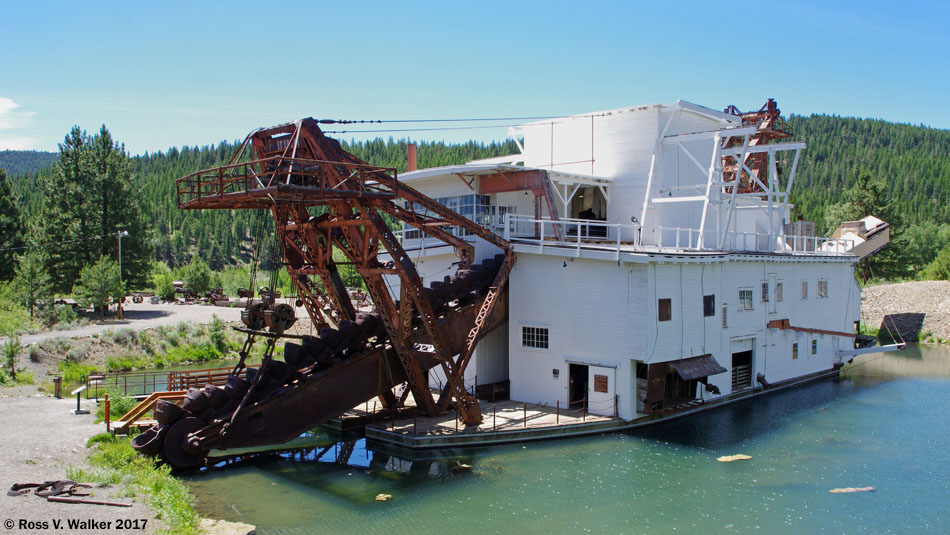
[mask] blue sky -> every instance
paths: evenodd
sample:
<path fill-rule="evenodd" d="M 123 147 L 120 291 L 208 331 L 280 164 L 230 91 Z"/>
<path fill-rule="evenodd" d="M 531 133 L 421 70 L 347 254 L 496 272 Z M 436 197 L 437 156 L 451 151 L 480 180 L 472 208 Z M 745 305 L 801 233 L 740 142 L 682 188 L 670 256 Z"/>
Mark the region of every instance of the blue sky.
<path fill-rule="evenodd" d="M 7 2 L 0 34 L 0 148 L 54 150 L 73 124 L 94 132 L 103 122 L 132 154 L 243 138 L 251 129 L 301 118 L 396 119 L 551 116 L 683 99 L 718 109 L 734 103 L 741 109 L 757 108 L 773 96 L 785 114 L 833 113 L 950 128 L 950 31 L 950 7 L 945 3 L 803 2 L 411 2 L 164 2 L 150 3 Z M 506 127 L 488 129 L 341 135 L 344 139 L 388 136 L 447 141 L 504 139 Z M 371 128 L 409 128 L 433 125 L 386 125 Z"/>

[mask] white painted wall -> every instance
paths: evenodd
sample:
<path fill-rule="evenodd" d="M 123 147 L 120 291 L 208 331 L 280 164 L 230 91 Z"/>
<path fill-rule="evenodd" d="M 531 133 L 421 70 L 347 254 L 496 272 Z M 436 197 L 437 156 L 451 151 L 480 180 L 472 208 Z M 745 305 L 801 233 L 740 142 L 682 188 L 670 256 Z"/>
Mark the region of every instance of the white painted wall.
<path fill-rule="evenodd" d="M 621 417 L 632 418 L 635 410 L 630 378 L 630 359 L 645 352 L 645 317 L 641 311 L 645 305 L 646 269 L 643 265 L 621 265 L 610 262 L 537 255 L 520 254 L 511 275 L 509 305 L 509 369 L 512 400 L 554 405 L 559 401 L 562 407 L 568 406 L 569 362 L 616 368 L 611 392 L 619 393 L 619 408 Z M 523 326 L 548 327 L 550 335 L 549 349 L 522 348 L 522 330 Z M 559 369 L 558 377 L 553 377 L 553 369 Z M 593 389 L 592 377 L 588 388 Z"/>
<path fill-rule="evenodd" d="M 566 406 L 568 399 L 569 362 L 614 370 L 606 400 L 617 394 L 620 417 L 631 419 L 635 414 L 634 360 L 656 364 L 711 353 L 728 372 L 709 377 L 723 395 L 731 394 L 731 366 L 734 341 L 740 340 L 754 349 L 752 377 L 761 372 L 772 383 L 832 368 L 837 350 L 849 348 L 852 339 L 825 335 L 812 335 L 766 328 L 767 321 L 788 318 L 793 326 L 851 332 L 860 310 L 851 265 L 846 262 L 755 261 L 752 257 L 724 259 L 712 257 L 689 263 L 667 260 L 622 267 L 613 262 L 521 254 L 512 275 L 509 333 L 509 368 L 513 400 Z M 523 326 L 549 328 L 549 349 L 523 348 L 521 334 Z M 657 299 L 671 298 L 672 320 L 657 322 Z M 753 290 L 753 310 L 739 311 L 737 306 L 740 287 Z M 715 295 L 715 315 L 706 318 L 703 313 L 703 295 Z M 829 298 L 817 298 L 817 280 L 829 280 Z M 801 300 L 801 279 L 809 280 L 809 298 Z M 769 283 L 769 302 L 761 302 L 761 282 Z M 791 359 L 792 342 L 799 342 L 799 359 Z M 781 281 L 783 300 L 775 303 L 775 287 Z M 722 328 L 722 308 L 727 310 L 727 328 Z M 811 356 L 811 339 L 817 340 L 817 354 Z M 591 391 L 589 399 L 601 399 Z M 593 389 L 593 370 L 588 388 Z M 703 398 L 716 398 L 704 391 Z"/>

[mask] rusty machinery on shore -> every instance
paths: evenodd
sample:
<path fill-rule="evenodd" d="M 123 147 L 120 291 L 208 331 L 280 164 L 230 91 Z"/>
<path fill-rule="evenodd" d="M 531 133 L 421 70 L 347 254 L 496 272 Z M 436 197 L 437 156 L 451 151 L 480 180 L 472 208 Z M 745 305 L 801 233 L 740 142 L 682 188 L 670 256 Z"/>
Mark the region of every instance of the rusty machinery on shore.
<path fill-rule="evenodd" d="M 297 294 L 296 305 L 304 307 L 319 336 L 286 334 L 297 318 L 293 305 L 277 302 L 276 292 L 264 287 L 241 314 L 247 339 L 224 389 L 212 386 L 189 391 L 181 407 L 161 400 L 155 408 L 157 425 L 132 440 L 138 452 L 151 455 L 162 454 L 171 465 L 181 468 L 200 466 L 210 449 L 281 443 L 377 395 L 385 408 L 396 409 L 411 391 L 419 411 L 430 416 L 443 412 L 452 401 L 464 422 L 474 424 L 482 421 L 477 399 L 464 388 L 463 373 L 480 337 L 508 319 L 504 290 L 514 259 L 510 245 L 496 234 L 398 181 L 394 169 L 369 165 L 343 150 L 339 142 L 324 135 L 315 119 L 309 118 L 251 132 L 227 165 L 191 174 L 177 180 L 178 205 L 183 209 L 264 209 L 273 216 L 282 259 Z M 425 287 L 411 258 L 384 219 L 384 214 L 454 247 L 459 260 L 457 273 Z M 363 279 L 375 309 L 373 313 L 359 313 L 344 285 L 337 266 L 350 264 Z M 500 253 L 476 265 L 473 244 L 452 234 L 452 226 L 495 245 Z M 440 366 L 448 382 L 437 400 L 428 387 L 425 371 Z M 246 368 L 244 362 L 257 338 L 267 343 L 261 368 Z M 399 278 L 399 300 L 390 293 L 385 276 Z M 283 362 L 272 358 L 277 341 L 286 339 Z M 391 388 L 405 381 L 409 385 L 397 400 Z M 346 260 L 334 260 L 333 250 L 341 251 Z M 381 250 L 390 258 L 380 261 Z"/>

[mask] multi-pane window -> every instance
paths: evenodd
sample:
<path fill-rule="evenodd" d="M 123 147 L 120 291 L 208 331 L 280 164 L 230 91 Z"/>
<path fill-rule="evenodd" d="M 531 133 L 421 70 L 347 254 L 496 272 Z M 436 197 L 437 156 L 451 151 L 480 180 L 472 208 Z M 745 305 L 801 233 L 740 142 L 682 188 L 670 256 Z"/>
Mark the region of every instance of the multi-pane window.
<path fill-rule="evenodd" d="M 727 316 L 727 307 L 723 304 L 722 311 L 722 328 L 726 328 L 728 327 Z"/>
<path fill-rule="evenodd" d="M 828 296 L 828 280 L 818 280 L 817 287 L 817 296 L 820 298 L 824 298 Z"/>
<path fill-rule="evenodd" d="M 549 348 L 549 329 L 540 327 L 532 327 L 522 326 L 522 346 L 525 347 L 546 349 Z"/>
<path fill-rule="evenodd" d="M 753 293 L 752 289 L 739 289 L 738 310 L 753 310 Z"/>
<path fill-rule="evenodd" d="M 658 321 L 670 321 L 672 316 L 671 311 L 671 299 L 667 298 L 662 299 L 658 299 Z"/>
<path fill-rule="evenodd" d="M 783 284 L 781 281 L 777 281 L 779 282 L 776 282 L 775 291 L 775 298 L 776 302 L 782 302 L 783 300 Z"/>
<path fill-rule="evenodd" d="M 797 342 L 792 344 L 792 359 L 798 359 L 798 355 L 799 347 Z"/>
<path fill-rule="evenodd" d="M 490 196 L 470 194 L 466 195 L 438 198 L 434 200 L 448 208 L 481 225 L 490 225 Z M 436 214 L 428 210 L 418 203 L 409 203 L 408 208 L 414 212 L 426 216 L 435 216 Z M 404 225 L 404 239 L 417 239 L 422 237 L 422 232 Z M 442 229 L 456 236 L 465 236 L 471 233 L 460 227 L 453 226 Z"/>
<path fill-rule="evenodd" d="M 707 295 L 703 297 L 703 305 L 704 317 L 709 317 L 715 315 L 715 295 Z"/>
<path fill-rule="evenodd" d="M 808 282 L 806 281 L 802 281 L 802 291 L 801 295 L 803 300 L 808 298 Z"/>
<path fill-rule="evenodd" d="M 812 339 L 811 344 L 811 355 L 816 355 L 817 353 L 817 339 Z"/>
<path fill-rule="evenodd" d="M 769 284 L 767 281 L 763 281 L 761 285 L 761 301 L 764 303 L 769 301 Z"/>

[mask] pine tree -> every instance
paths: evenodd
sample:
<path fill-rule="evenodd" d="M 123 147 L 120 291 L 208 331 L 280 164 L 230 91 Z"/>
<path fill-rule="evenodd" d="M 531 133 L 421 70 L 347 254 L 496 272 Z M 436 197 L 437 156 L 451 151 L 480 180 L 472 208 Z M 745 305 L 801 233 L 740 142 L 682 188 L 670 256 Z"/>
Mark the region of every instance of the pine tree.
<path fill-rule="evenodd" d="M 122 278 L 137 288 L 146 285 L 153 246 L 152 232 L 144 216 L 140 184 L 132 178 L 130 163 L 122 145 L 114 141 L 104 124 L 99 132 L 91 137 L 77 126 L 72 129 L 60 146 L 60 160 L 42 180 L 44 203 L 43 213 L 40 221 L 46 241 L 70 243 L 48 248 L 48 264 L 56 290 L 67 292 L 79 277 L 81 269 L 104 255 L 116 256 L 116 232 L 123 230 L 130 234 L 122 240 Z"/>
<path fill-rule="evenodd" d="M 110 300 L 117 301 L 125 296 L 125 284 L 119 278 L 119 269 L 116 261 L 107 256 L 102 256 L 96 263 L 85 266 L 81 269 L 79 278 L 72 291 L 78 300 L 86 306 L 94 306 L 102 319 Z"/>
<path fill-rule="evenodd" d="M 34 317 L 34 309 L 37 302 L 49 296 L 51 288 L 51 280 L 44 266 L 44 260 L 37 251 L 31 251 L 22 255 L 18 259 L 16 274 L 14 281 L 17 291 L 22 301 L 29 309 L 30 317 Z"/>
<path fill-rule="evenodd" d="M 4 170 L 0 168 L 0 280 L 8 280 L 13 277 L 15 265 L 14 256 L 22 250 L 17 249 L 23 246 L 22 236 L 23 232 L 23 225 L 21 224 L 19 211 Z"/>

